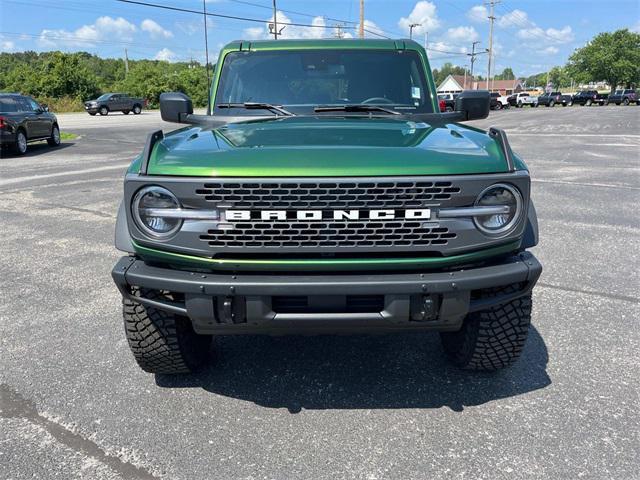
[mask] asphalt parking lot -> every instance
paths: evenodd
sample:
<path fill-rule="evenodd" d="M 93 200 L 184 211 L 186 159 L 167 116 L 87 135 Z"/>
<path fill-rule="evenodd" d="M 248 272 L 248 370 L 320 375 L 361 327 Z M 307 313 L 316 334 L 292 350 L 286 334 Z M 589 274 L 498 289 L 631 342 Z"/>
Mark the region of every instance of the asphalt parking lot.
<path fill-rule="evenodd" d="M 527 160 L 533 176 L 533 195 L 540 222 L 541 242 L 534 252 L 546 267 L 534 295 L 533 325 L 523 357 L 516 365 L 495 375 L 462 372 L 445 363 L 436 334 L 341 337 L 225 337 L 216 340 L 216 362 L 204 372 L 179 379 L 146 374 L 137 367 L 127 347 L 122 325 L 119 296 L 109 273 L 119 255 L 113 246 L 113 232 L 125 166 L 141 150 L 146 134 L 157 127 L 176 128 L 160 121 L 158 114 L 93 116 L 82 114 L 60 115 L 61 129 L 81 136 L 52 151 L 46 144 L 31 146 L 27 156 L 0 159 L 1 290 L 0 319 L 0 479 L 87 478 L 253 479 L 520 478 L 637 478 L 640 470 L 639 320 L 640 184 L 640 107 L 525 108 L 496 112 L 475 126 L 506 128 L 513 148 Z"/>

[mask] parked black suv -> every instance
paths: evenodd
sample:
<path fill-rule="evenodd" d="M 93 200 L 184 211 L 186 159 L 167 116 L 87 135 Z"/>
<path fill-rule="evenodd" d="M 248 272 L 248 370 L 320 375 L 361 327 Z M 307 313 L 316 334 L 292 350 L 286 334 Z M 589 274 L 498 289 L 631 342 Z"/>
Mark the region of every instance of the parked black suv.
<path fill-rule="evenodd" d="M 31 97 L 13 93 L 0 93 L 0 146 L 12 148 L 15 153 L 20 155 L 26 152 L 28 142 L 46 139 L 49 145 L 56 146 L 60 144 L 60 132 L 56 116 L 48 111 L 47 107 L 39 104 Z"/>

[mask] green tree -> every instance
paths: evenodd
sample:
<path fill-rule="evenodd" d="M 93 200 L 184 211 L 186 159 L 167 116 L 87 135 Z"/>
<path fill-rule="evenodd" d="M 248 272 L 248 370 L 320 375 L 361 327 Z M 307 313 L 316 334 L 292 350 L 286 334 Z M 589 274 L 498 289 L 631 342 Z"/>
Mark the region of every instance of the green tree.
<path fill-rule="evenodd" d="M 97 79 L 93 73 L 88 70 L 86 66 L 82 64 L 79 56 L 72 54 L 71 55 L 58 52 L 54 52 L 53 56 L 45 61 L 39 74 L 37 94 L 49 97 L 56 97 L 69 96 L 83 99 L 87 99 L 96 95 L 99 91 Z"/>
<path fill-rule="evenodd" d="M 640 34 L 631 32 L 627 29 L 622 29 L 611 33 L 607 32 L 598 34 L 585 47 L 578 49 L 571 55 L 567 68 L 573 78 L 579 81 L 607 81 L 613 90 L 619 85 L 623 84 L 627 86 L 640 83 Z"/>
<path fill-rule="evenodd" d="M 464 75 L 466 70 L 462 67 L 454 65 L 449 62 L 447 62 L 442 65 L 441 70 L 435 69 L 432 71 L 434 79 L 436 86 L 446 79 L 448 75 Z"/>
<path fill-rule="evenodd" d="M 516 79 L 515 75 L 513 71 L 510 67 L 506 67 L 501 73 L 495 76 L 496 81 L 497 80 L 514 80 Z"/>
<path fill-rule="evenodd" d="M 555 66 L 549 71 L 548 76 L 549 81 L 553 86 L 555 88 L 560 88 L 564 86 L 569 86 L 571 82 L 571 78 L 566 68 Z"/>

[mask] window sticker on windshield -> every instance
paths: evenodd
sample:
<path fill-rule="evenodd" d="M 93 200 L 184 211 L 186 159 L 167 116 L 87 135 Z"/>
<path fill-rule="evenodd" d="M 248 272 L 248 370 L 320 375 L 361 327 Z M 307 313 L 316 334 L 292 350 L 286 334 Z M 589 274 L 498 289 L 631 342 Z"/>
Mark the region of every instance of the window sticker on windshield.
<path fill-rule="evenodd" d="M 411 90 L 411 94 L 413 99 L 420 99 L 421 97 L 421 91 L 419 87 L 412 87 Z"/>

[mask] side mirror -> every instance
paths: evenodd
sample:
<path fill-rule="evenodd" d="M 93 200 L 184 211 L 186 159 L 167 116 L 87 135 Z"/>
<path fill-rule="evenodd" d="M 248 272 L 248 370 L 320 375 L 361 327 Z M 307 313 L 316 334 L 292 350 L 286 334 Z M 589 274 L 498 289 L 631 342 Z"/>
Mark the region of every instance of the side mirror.
<path fill-rule="evenodd" d="M 41 104 L 41 109 L 45 112 L 49 112 L 49 108 L 47 104 Z"/>
<path fill-rule="evenodd" d="M 462 121 L 470 120 L 483 119 L 488 117 L 490 109 L 490 92 L 487 90 L 465 90 L 458 95 L 455 102 L 455 111 L 462 112 L 464 117 Z"/>
<path fill-rule="evenodd" d="M 170 92 L 160 94 L 160 107 L 161 117 L 164 121 L 178 123 L 187 123 L 186 120 L 187 115 L 193 114 L 193 106 L 190 97 L 180 92 Z"/>

